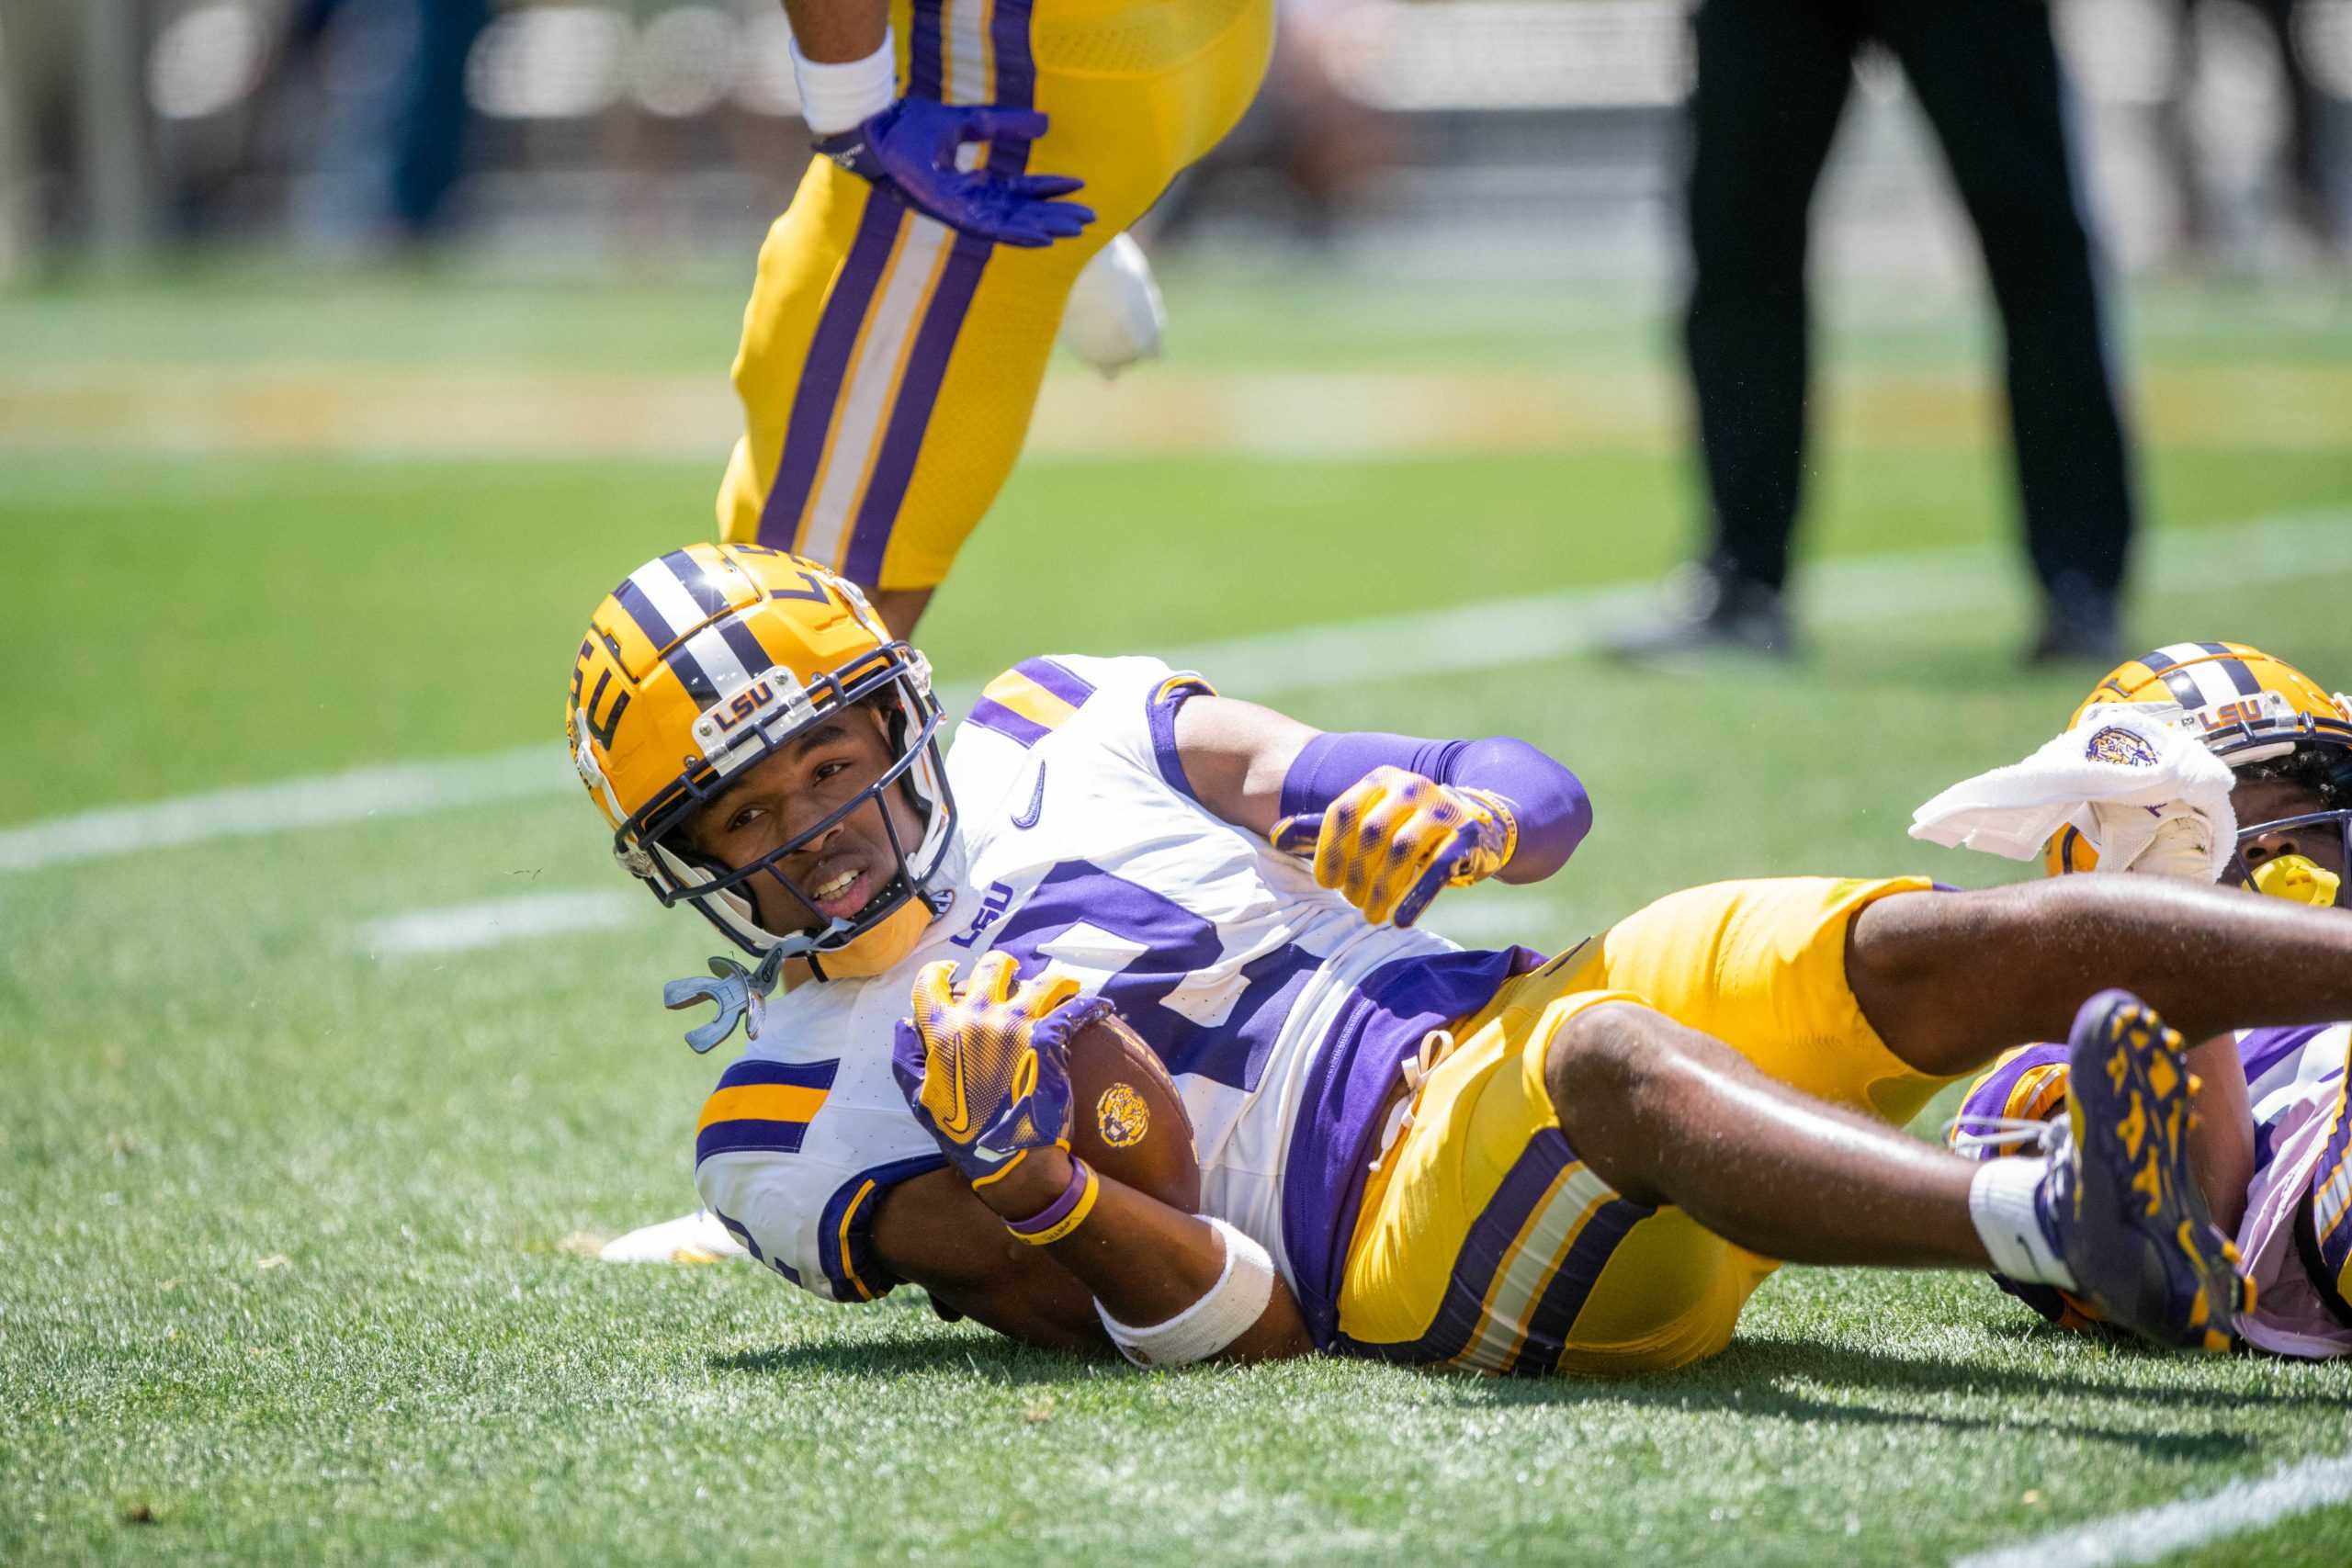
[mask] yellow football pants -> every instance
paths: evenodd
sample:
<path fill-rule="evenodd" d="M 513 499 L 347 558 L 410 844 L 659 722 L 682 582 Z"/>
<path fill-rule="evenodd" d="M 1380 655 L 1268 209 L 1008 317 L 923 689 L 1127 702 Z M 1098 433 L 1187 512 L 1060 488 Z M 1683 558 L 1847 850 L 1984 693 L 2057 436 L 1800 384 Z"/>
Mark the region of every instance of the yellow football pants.
<path fill-rule="evenodd" d="M 1863 1017 L 1844 975 L 1844 938 L 1856 913 L 1874 898 L 1932 887 L 1924 877 L 1873 881 L 1793 879 L 1724 883 L 1671 895 L 1504 988 L 1421 1084 L 1406 1129 L 1370 1178 L 1340 1287 L 1340 1348 L 1400 1361 L 1449 1363 L 1492 1372 L 1622 1374 L 1677 1367 L 1722 1349 L 1748 1295 L 1779 1264 L 1715 1237 L 1677 1209 L 1634 1203 L 1614 1192 L 1575 1156 L 1544 1085 L 1544 1057 L 1558 1031 L 1577 1014 L 1605 1000 L 1640 1003 L 1730 1044 L 1775 1080 L 1899 1125 L 1917 1114 L 1941 1084 L 1894 1057 Z"/>
<path fill-rule="evenodd" d="M 1080 237 L 1035 251 L 960 236 L 818 157 L 763 245 L 733 376 L 747 419 L 717 501 L 722 539 L 780 547 L 826 564 L 865 586 L 888 590 L 935 587 L 1007 477 L 1022 446 L 1069 289 L 1089 258 L 1144 213 L 1175 175 L 1224 136 L 1253 98 L 1272 49 L 1272 0 L 892 0 L 903 91 L 962 102 L 993 102 L 1044 110 L 1052 123 L 1042 141 L 989 149 L 991 168 L 1079 176 L 1097 220 Z"/>

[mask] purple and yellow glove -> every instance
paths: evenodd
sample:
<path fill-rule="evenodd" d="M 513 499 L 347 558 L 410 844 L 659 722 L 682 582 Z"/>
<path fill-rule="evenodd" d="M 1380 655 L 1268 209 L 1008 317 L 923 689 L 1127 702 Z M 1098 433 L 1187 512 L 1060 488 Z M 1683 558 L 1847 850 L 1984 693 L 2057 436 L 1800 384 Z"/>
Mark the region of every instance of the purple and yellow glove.
<path fill-rule="evenodd" d="M 1009 1174 L 1033 1148 L 1068 1145 L 1072 1118 L 1068 1043 L 1078 1029 L 1112 1010 L 1107 998 L 1081 997 L 1075 978 L 1052 973 L 1018 984 L 1015 960 L 993 951 L 978 960 L 960 994 L 953 985 L 953 962 L 925 964 L 911 987 L 912 1017 L 898 1022 L 893 1055 L 893 1073 L 917 1121 L 934 1137 L 946 1157 L 977 1189 Z"/>
<path fill-rule="evenodd" d="M 959 166 L 958 151 L 966 145 L 999 140 L 1034 141 L 1045 135 L 1049 121 L 1044 113 L 989 105 L 955 105 L 908 96 L 847 130 L 816 139 L 815 151 L 877 187 L 891 190 L 917 210 L 961 232 L 1009 245 L 1039 248 L 1076 235 L 1096 218 L 1091 209 L 1063 198 L 1082 188 L 1084 181 L 1062 175 L 995 174 Z"/>
<path fill-rule="evenodd" d="M 1517 822 L 1510 801 L 1489 791 L 1447 785 L 1395 766 L 1381 766 L 1363 777 L 1323 810 L 1288 817 L 1275 823 L 1269 839 L 1275 850 L 1311 861 L 1318 885 L 1338 890 L 1373 923 L 1411 927 L 1441 888 L 1468 886 L 1507 866 L 1517 848 Z"/>

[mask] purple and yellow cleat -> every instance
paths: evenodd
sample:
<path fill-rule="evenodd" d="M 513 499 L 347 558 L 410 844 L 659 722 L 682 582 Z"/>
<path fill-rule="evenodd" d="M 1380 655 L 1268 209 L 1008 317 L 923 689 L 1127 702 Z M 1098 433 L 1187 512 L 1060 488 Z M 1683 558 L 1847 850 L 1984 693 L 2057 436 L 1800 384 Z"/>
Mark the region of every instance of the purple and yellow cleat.
<path fill-rule="evenodd" d="M 2072 1147 L 2053 1151 L 2052 1174 L 2043 1190 L 2046 1218 L 2082 1295 L 2093 1302 L 2105 1320 L 2159 1344 L 2221 1354 L 2232 1348 L 2236 1317 L 2253 1307 L 2253 1285 L 2239 1272 L 2237 1248 L 2215 1225 L 2190 1170 L 2187 1147 L 2193 1089 L 2181 1036 L 2130 992 L 2112 988 L 2091 998 L 2078 1011 L 2069 1040 L 2068 1111 Z"/>

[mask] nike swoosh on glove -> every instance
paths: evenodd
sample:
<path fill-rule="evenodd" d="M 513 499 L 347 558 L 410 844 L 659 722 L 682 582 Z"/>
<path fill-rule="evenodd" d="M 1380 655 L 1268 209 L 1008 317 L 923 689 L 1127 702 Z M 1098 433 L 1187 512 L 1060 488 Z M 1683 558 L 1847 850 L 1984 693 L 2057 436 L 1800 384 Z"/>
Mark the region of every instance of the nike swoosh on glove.
<path fill-rule="evenodd" d="M 1077 979 L 1053 971 L 1017 984 L 1017 962 L 1009 954 L 992 951 L 974 964 L 968 983 L 960 990 L 953 985 L 954 962 L 925 964 L 910 987 L 911 1016 L 896 1024 L 893 1074 L 916 1120 L 932 1134 L 947 1158 L 975 1187 L 983 1186 L 1010 1173 L 1032 1148 L 1068 1145 L 1072 1120 L 1068 1043 L 1078 1029 L 1112 1010 L 1108 998 L 1081 996 Z"/>

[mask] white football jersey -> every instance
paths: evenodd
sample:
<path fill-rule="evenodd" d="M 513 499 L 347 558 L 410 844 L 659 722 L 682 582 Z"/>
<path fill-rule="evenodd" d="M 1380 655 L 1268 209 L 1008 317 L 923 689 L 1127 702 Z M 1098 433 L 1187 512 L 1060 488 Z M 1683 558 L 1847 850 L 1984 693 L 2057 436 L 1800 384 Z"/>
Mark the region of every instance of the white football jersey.
<path fill-rule="evenodd" d="M 2270 1028 L 2242 1032 L 2238 1037 L 2256 1126 L 2256 1168 L 2237 1239 L 2245 1269 L 2256 1286 L 2256 1305 L 2239 1324 L 2249 1343 L 2275 1353 L 2318 1359 L 2352 1355 L 2352 1328 L 2334 1317 L 2305 1266 L 2295 1235 L 2301 1213 L 2344 1168 L 2344 1151 L 2335 1134 L 2352 1050 L 2352 1023 L 2322 1027 Z M 2325 1210 L 2330 1215 L 2343 1212 L 2340 1201 Z"/>
<path fill-rule="evenodd" d="M 1235 1224 L 1269 1248 L 1320 1341 L 1332 1332 L 1337 1281 L 1383 1102 L 1425 1034 L 1478 1010 L 1505 979 L 1540 961 L 1523 950 L 1472 953 L 1425 931 L 1373 926 L 1305 867 L 1194 801 L 1172 739 L 1177 707 L 1208 685 L 1152 659 L 1057 656 L 1027 660 L 991 682 L 958 729 L 946 761 L 959 826 L 943 872 L 955 900 L 899 966 L 876 977 L 806 984 L 768 1002 L 759 1036 L 726 1071 L 699 1120 L 695 1177 L 705 1202 L 755 1256 L 797 1284 L 835 1301 L 869 1300 L 892 1287 L 868 1240 L 876 1193 L 945 1161 L 907 1108 L 889 1067 L 895 1027 L 923 964 L 1006 951 L 1031 975 L 1050 960 L 1112 1001 L 1170 1069 L 1194 1124 L 1205 1212 Z"/>

